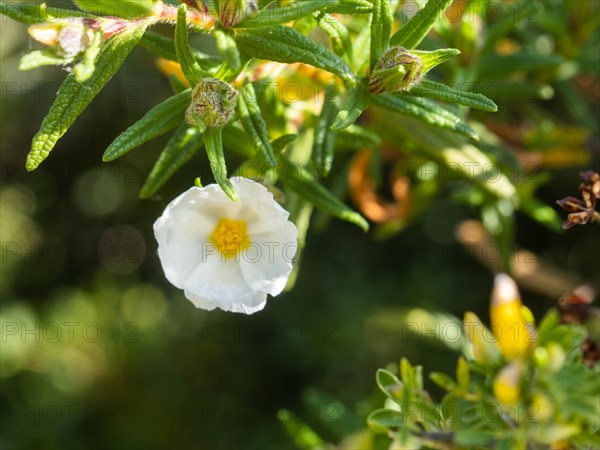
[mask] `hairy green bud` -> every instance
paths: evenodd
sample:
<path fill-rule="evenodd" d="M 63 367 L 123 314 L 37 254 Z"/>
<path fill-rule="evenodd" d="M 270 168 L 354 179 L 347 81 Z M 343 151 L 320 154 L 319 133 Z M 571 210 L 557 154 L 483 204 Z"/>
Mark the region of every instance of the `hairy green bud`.
<path fill-rule="evenodd" d="M 392 47 L 385 51 L 375 65 L 371 74 L 369 85 L 370 92 L 377 94 L 389 92 L 407 91 L 416 84 L 420 82 L 423 74 L 423 64 L 420 58 L 403 47 Z"/>
<path fill-rule="evenodd" d="M 207 127 L 215 128 L 223 126 L 229 122 L 234 114 L 237 101 L 237 91 L 229 84 L 221 80 L 213 78 L 203 78 L 194 89 L 192 95 L 192 101 L 186 112 L 186 122 L 191 125 L 199 127 L 203 129 Z"/>
<path fill-rule="evenodd" d="M 222 0 L 218 2 L 219 4 L 219 19 L 223 26 L 228 27 L 234 27 L 243 20 L 258 11 L 258 4 L 257 0 Z"/>

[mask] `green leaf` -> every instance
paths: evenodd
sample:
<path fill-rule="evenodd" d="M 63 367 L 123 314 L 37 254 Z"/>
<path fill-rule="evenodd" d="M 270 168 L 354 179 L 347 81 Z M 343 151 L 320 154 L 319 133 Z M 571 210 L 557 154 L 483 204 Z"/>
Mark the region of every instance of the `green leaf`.
<path fill-rule="evenodd" d="M 101 32 L 96 32 L 90 46 L 86 50 L 81 60 L 73 69 L 76 79 L 79 83 L 83 83 L 89 79 L 92 76 L 95 69 L 95 60 L 100 50 L 103 37 Z"/>
<path fill-rule="evenodd" d="M 387 94 L 381 95 L 372 95 L 371 100 L 374 104 L 401 114 L 411 116 L 438 128 L 446 129 L 478 141 L 479 138 L 475 131 L 467 124 L 455 115 L 429 100 L 413 97 Z"/>
<path fill-rule="evenodd" d="M 397 402 L 400 398 L 400 394 L 404 387 L 403 383 L 400 381 L 396 375 L 384 369 L 378 369 L 376 376 L 376 381 L 378 386 L 383 393 L 388 397 L 393 400 Z"/>
<path fill-rule="evenodd" d="M 338 0 L 338 2 L 327 6 L 322 10 L 325 12 L 331 14 L 370 14 L 372 11 L 372 3 L 367 0 Z"/>
<path fill-rule="evenodd" d="M 257 14 L 252 15 L 245 19 L 236 26 L 238 28 L 249 28 L 269 26 L 275 25 L 297 20 L 303 17 L 308 16 L 317 10 L 321 10 L 328 6 L 338 4 L 337 0 L 305 0 L 291 3 L 281 7 L 271 8 L 265 8 Z"/>
<path fill-rule="evenodd" d="M 536 70 L 547 69 L 558 65 L 565 60 L 562 56 L 554 54 L 547 55 L 538 53 L 534 51 L 524 51 L 508 55 L 489 55 L 481 59 L 478 65 L 479 69 L 478 81 L 499 80 L 505 79 L 511 74 L 517 72 L 530 72 Z"/>
<path fill-rule="evenodd" d="M 97 16 L 103 15 L 128 19 L 134 19 L 153 15 L 158 12 L 160 3 L 158 0 L 73 0 L 78 7 Z"/>
<path fill-rule="evenodd" d="M 140 41 L 140 46 L 144 47 L 147 50 L 165 59 L 178 62 L 174 40 L 167 37 L 151 31 L 147 31 Z M 204 53 L 194 48 L 190 48 L 194 58 L 198 63 L 208 68 L 214 68 L 220 65 L 223 62 L 218 58 L 214 57 Z"/>
<path fill-rule="evenodd" d="M 154 107 L 149 111 L 137 122 L 116 138 L 107 149 L 103 156 L 103 161 L 111 161 L 120 157 L 150 140 L 166 133 L 181 124 L 184 120 L 185 112 L 191 101 L 191 89 L 186 90 L 167 99 Z"/>
<path fill-rule="evenodd" d="M 303 256 L 303 252 L 306 244 L 306 237 L 312 215 L 314 208 L 312 204 L 301 197 L 291 190 L 287 189 L 285 193 L 285 207 L 290 213 L 289 220 L 295 224 L 298 230 L 298 248 L 293 267 L 286 286 L 286 290 L 292 289 L 298 277 Z"/>
<path fill-rule="evenodd" d="M 241 66 L 241 61 L 240 56 L 234 37 L 234 31 L 217 26 L 213 31 L 216 41 L 218 50 L 226 63 L 234 70 L 239 70 Z"/>
<path fill-rule="evenodd" d="M 228 83 L 232 83 L 238 76 L 247 66 L 251 59 L 245 56 L 241 56 L 241 63 L 240 67 L 236 70 L 231 67 L 227 62 L 224 62 L 217 71 L 214 76 L 215 78 L 219 79 Z"/>
<path fill-rule="evenodd" d="M 465 358 L 461 356 L 457 361 L 456 376 L 458 387 L 461 391 L 466 392 L 468 389 L 470 381 L 470 370 L 467 362 Z"/>
<path fill-rule="evenodd" d="M 42 161 L 46 158 L 57 142 L 66 132 L 76 119 L 92 101 L 103 87 L 109 81 L 138 42 L 145 31 L 146 26 L 142 25 L 123 31 L 106 42 L 101 49 L 96 62 L 96 69 L 91 77 L 84 83 L 77 82 L 75 74 L 70 74 L 63 83 L 58 92 L 57 97 L 48 114 L 42 123 L 40 131 L 33 138 L 31 150 L 27 158 L 26 167 L 29 171 L 36 169 Z"/>
<path fill-rule="evenodd" d="M 393 13 L 391 9 L 390 0 L 373 0 L 373 5 L 371 23 L 371 41 L 370 66 L 372 71 L 382 53 L 388 49 L 391 35 L 393 20 Z"/>
<path fill-rule="evenodd" d="M 537 334 L 540 345 L 548 342 L 547 338 L 555 327 L 557 327 L 560 323 L 560 315 L 556 309 L 550 309 L 546 314 L 542 320 L 539 325 Z"/>
<path fill-rule="evenodd" d="M 428 377 L 437 385 L 448 392 L 452 392 L 456 388 L 456 384 L 452 378 L 446 374 L 441 372 L 431 372 Z"/>
<path fill-rule="evenodd" d="M 398 428 L 406 425 L 406 419 L 402 413 L 391 409 L 377 409 L 369 414 L 367 418 L 368 427 L 375 433 L 387 433 L 390 428 Z"/>
<path fill-rule="evenodd" d="M 422 76 L 438 65 L 460 54 L 460 50 L 452 48 L 447 48 L 445 49 L 439 49 L 434 51 L 412 50 L 411 49 L 410 53 L 420 58 L 423 65 L 422 72 Z"/>
<path fill-rule="evenodd" d="M 356 83 L 355 75 L 347 64 L 338 56 L 303 35 L 291 27 L 277 26 L 245 30 L 237 34 L 236 39 L 240 52 L 252 57 L 290 64 L 298 62 L 308 64 L 335 74 L 351 85 Z"/>
<path fill-rule="evenodd" d="M 243 87 L 238 100 L 238 104 L 240 120 L 244 129 L 251 138 L 256 149 L 262 156 L 265 161 L 271 165 L 276 165 L 275 152 L 271 145 L 266 123 L 262 116 L 260 109 L 256 92 L 252 83 L 246 83 Z"/>
<path fill-rule="evenodd" d="M 185 4 L 181 4 L 178 10 L 177 21 L 175 32 L 175 47 L 177 58 L 181 66 L 183 73 L 193 88 L 199 81 L 203 77 L 209 76 L 209 74 L 202 69 L 197 62 L 194 57 L 189 46 L 187 24 L 186 20 L 187 16 L 187 9 Z"/>
<path fill-rule="evenodd" d="M 30 24 L 37 24 L 52 21 L 58 19 L 70 19 L 78 17 L 91 17 L 89 14 L 72 9 L 64 9 L 52 7 L 47 7 L 44 3 L 40 4 L 4 2 L 0 2 L 0 13 L 9 17 L 19 22 Z"/>
<path fill-rule="evenodd" d="M 452 0 L 428 0 L 427 4 L 421 9 L 396 33 L 391 37 L 390 44 L 394 46 L 401 46 L 410 49 L 417 47 L 422 40 L 429 32 L 434 25 L 441 17 L 446 8 L 454 1 Z"/>
<path fill-rule="evenodd" d="M 335 89 L 326 89 L 325 96 L 320 116 L 315 127 L 312 155 L 312 159 L 319 174 L 324 177 L 328 175 L 332 167 L 334 155 L 334 145 L 337 132 L 331 129 L 333 123 L 339 111 L 337 104 L 339 100 L 335 95 Z"/>
<path fill-rule="evenodd" d="M 318 435 L 296 416 L 288 410 L 282 409 L 278 411 L 277 416 L 280 422 L 285 428 L 287 432 L 294 441 L 295 445 L 302 450 L 311 450 L 326 449 L 328 446 L 326 442 L 321 439 Z"/>
<path fill-rule="evenodd" d="M 353 48 L 348 29 L 345 26 L 340 20 L 332 16 L 321 11 L 314 13 L 315 19 L 322 30 L 328 35 L 331 40 L 333 49 L 336 54 L 345 56 L 348 62 L 352 62 L 353 52 Z"/>
<path fill-rule="evenodd" d="M 56 55 L 53 49 L 47 48 L 48 49 L 34 51 L 23 56 L 19 63 L 19 70 L 26 71 L 44 66 L 53 65 L 57 66 L 70 64 L 75 58 L 66 58 Z"/>
<path fill-rule="evenodd" d="M 345 220 L 358 226 L 366 232 L 369 228 L 369 224 L 362 216 L 345 205 L 320 184 L 314 178 L 308 171 L 299 165 L 290 163 L 282 155 L 279 159 L 279 166 L 280 176 L 284 184 L 303 198 L 311 202 L 317 207 L 330 214 L 343 220 Z"/>
<path fill-rule="evenodd" d="M 377 148 L 381 146 L 381 139 L 379 135 L 357 125 L 352 125 L 338 132 L 336 140 L 336 147 L 352 149 Z"/>
<path fill-rule="evenodd" d="M 559 214 L 551 207 L 536 198 L 521 198 L 520 210 L 530 217 L 551 230 L 558 233 L 563 231 L 562 226 L 563 221 Z"/>
<path fill-rule="evenodd" d="M 400 373 L 401 379 L 407 387 L 406 392 L 411 393 L 417 386 L 416 377 L 416 373 L 415 369 L 407 358 L 402 358 L 400 362 Z"/>
<path fill-rule="evenodd" d="M 493 112 L 497 111 L 497 106 L 493 101 L 481 94 L 479 94 L 457 90 L 442 84 L 427 80 L 424 80 L 417 85 L 412 87 L 408 95 L 435 99 L 483 110 Z"/>
<path fill-rule="evenodd" d="M 230 199 L 235 202 L 238 200 L 238 196 L 232 184 L 227 177 L 227 169 L 223 149 L 222 132 L 222 128 L 209 128 L 204 131 L 204 142 L 213 175 L 216 181 Z"/>
<path fill-rule="evenodd" d="M 274 151 L 277 154 L 284 150 L 287 146 L 297 140 L 298 136 L 297 134 L 287 134 L 281 136 L 274 140 L 273 140 L 271 144 Z"/>
<path fill-rule="evenodd" d="M 167 181 L 197 153 L 203 144 L 202 134 L 198 128 L 182 125 L 168 142 L 145 182 L 140 192 L 140 198 L 148 198 L 152 196 L 162 188 Z"/>
<path fill-rule="evenodd" d="M 235 153 L 245 159 L 250 159 L 256 156 L 256 151 L 252 142 L 248 135 L 240 124 L 236 122 L 230 122 L 224 127 L 222 135 L 224 148 Z"/>
<path fill-rule="evenodd" d="M 342 106 L 332 126 L 332 129 L 338 131 L 344 129 L 353 124 L 368 106 L 370 97 L 368 87 L 365 83 L 359 82 L 356 86 L 349 91 L 346 101 Z"/>

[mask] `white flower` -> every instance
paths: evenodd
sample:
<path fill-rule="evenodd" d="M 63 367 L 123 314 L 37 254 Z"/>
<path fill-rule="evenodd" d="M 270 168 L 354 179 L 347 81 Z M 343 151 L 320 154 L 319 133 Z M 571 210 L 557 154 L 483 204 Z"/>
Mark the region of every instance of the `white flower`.
<path fill-rule="evenodd" d="M 233 202 L 216 183 L 202 188 L 192 187 L 170 203 L 154 225 L 154 232 L 159 245 L 158 252 L 165 275 L 172 284 L 184 291 L 185 295 L 196 307 L 208 310 L 219 308 L 228 311 L 251 314 L 264 308 L 268 294 L 275 296 L 283 291 L 292 268 L 292 260 L 297 250 L 297 227 L 287 219 L 289 215 L 274 199 L 271 193 L 261 184 L 242 177 L 234 177 L 230 179 L 237 191 L 240 200 Z"/>

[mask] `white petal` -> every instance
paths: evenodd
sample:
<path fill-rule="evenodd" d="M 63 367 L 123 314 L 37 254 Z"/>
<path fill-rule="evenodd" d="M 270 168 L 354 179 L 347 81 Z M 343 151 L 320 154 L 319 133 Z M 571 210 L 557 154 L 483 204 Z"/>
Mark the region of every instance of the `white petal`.
<path fill-rule="evenodd" d="M 274 296 L 279 294 L 284 288 L 292 269 L 292 261 L 297 251 L 297 238 L 298 232 L 296 226 L 291 222 L 287 222 L 282 228 L 273 232 L 256 236 L 251 236 L 252 246 L 246 251 L 241 254 L 240 266 L 243 277 L 248 285 L 255 291 L 263 291 Z"/>
<path fill-rule="evenodd" d="M 192 219 L 182 225 L 166 210 L 162 217 L 157 220 L 154 225 L 155 236 L 158 242 L 158 253 L 167 279 L 178 288 L 183 288 L 183 282 L 187 276 L 203 259 L 203 254 L 212 249 L 212 245 L 208 242 L 208 238 L 202 222 L 197 219 Z"/>
<path fill-rule="evenodd" d="M 235 186 L 239 196 L 239 201 L 241 208 L 237 217 L 238 220 L 245 220 L 248 225 L 248 233 L 251 235 L 256 235 L 264 233 L 269 233 L 283 227 L 287 221 L 289 213 L 278 204 L 273 197 L 272 193 L 260 183 L 241 177 L 234 177 L 230 180 Z"/>
<path fill-rule="evenodd" d="M 219 186 L 214 183 L 203 188 L 193 187 L 175 199 L 167 208 L 171 208 L 174 215 L 184 222 L 192 216 L 198 216 L 207 220 L 207 225 L 210 225 L 211 231 L 219 217 L 232 217 L 237 215 L 241 206 L 238 202 L 234 202 L 228 198 Z"/>
<path fill-rule="evenodd" d="M 266 301 L 266 293 L 252 290 L 245 282 L 241 274 L 239 265 L 234 258 L 223 260 L 222 254 L 216 254 L 208 257 L 207 261 L 200 264 L 189 274 L 184 283 L 186 297 L 198 307 L 204 309 L 217 307 L 227 311 L 250 314 L 264 308 Z"/>
<path fill-rule="evenodd" d="M 230 200 L 217 185 L 210 185 L 203 188 L 193 187 L 176 198 L 168 205 L 162 215 L 154 224 L 154 233 L 159 244 L 158 253 L 167 279 L 178 288 L 183 288 L 184 281 L 191 271 L 206 258 L 207 254 L 213 253 L 215 250 L 208 237 L 212 232 L 221 216 L 234 216 L 238 214 L 240 206 Z"/>

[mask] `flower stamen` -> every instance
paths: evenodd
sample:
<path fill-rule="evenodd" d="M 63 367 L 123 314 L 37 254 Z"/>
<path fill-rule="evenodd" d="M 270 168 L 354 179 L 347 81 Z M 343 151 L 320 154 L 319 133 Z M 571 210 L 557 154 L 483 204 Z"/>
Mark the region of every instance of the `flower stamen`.
<path fill-rule="evenodd" d="M 247 231 L 247 226 L 246 221 L 240 220 L 235 220 L 224 218 L 220 218 L 215 228 L 209 238 L 212 243 L 214 244 L 221 254 L 228 258 L 232 257 L 247 249 L 251 244 Z"/>

